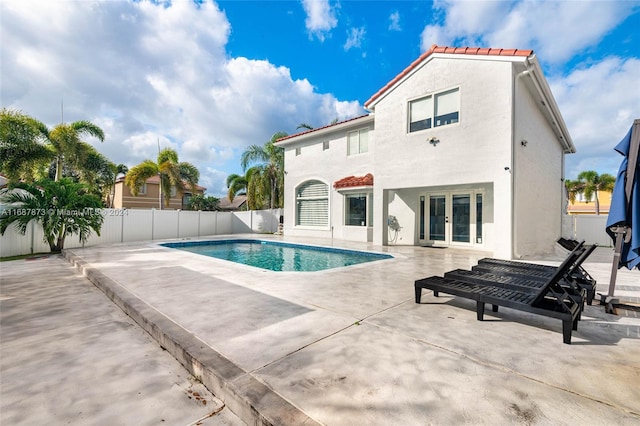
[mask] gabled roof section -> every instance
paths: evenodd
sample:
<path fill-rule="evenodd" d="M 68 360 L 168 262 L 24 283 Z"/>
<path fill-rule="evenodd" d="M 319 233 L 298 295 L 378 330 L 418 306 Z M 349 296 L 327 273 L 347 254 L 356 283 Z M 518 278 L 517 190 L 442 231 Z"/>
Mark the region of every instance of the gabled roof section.
<path fill-rule="evenodd" d="M 281 145 L 285 145 L 291 142 L 296 141 L 321 134 L 327 131 L 337 130 L 359 124 L 373 119 L 373 114 L 365 114 L 360 116 L 359 116 L 335 123 L 305 131 L 284 137 L 277 140 L 275 144 Z"/>
<path fill-rule="evenodd" d="M 346 177 L 334 182 L 333 187 L 336 189 L 351 188 L 356 187 L 373 186 L 374 180 L 373 174 L 369 173 L 364 176 L 358 177 L 354 176 L 350 176 Z"/>
<path fill-rule="evenodd" d="M 409 74 L 427 59 L 434 54 L 469 55 L 480 56 L 494 56 L 517 57 L 527 57 L 533 55 L 533 50 L 505 49 L 498 48 L 456 47 L 452 47 L 438 46 L 434 44 L 431 48 L 420 56 L 399 74 L 376 93 L 368 100 L 364 104 L 365 108 L 369 109 L 369 106 L 406 76 Z"/>

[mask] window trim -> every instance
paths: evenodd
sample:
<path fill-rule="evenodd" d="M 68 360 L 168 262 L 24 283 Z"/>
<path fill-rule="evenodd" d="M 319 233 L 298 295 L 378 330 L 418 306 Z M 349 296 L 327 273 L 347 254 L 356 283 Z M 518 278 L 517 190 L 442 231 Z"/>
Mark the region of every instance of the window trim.
<path fill-rule="evenodd" d="M 343 225 L 347 227 L 355 227 L 359 228 L 366 227 L 373 227 L 373 190 L 369 187 L 362 187 L 360 188 L 342 192 L 344 202 L 343 217 Z M 364 195 L 365 199 L 365 225 L 354 225 L 348 224 L 348 209 L 349 205 L 347 200 L 348 200 L 350 196 L 360 196 Z"/>
<path fill-rule="evenodd" d="M 294 215 L 294 225 L 296 228 L 319 229 L 329 229 L 331 221 L 331 207 L 330 184 L 319 178 L 309 178 L 296 185 L 294 191 L 295 208 Z M 326 206 L 327 204 L 326 215 L 326 224 L 313 225 L 307 224 L 300 224 L 300 215 L 299 208 L 300 202 L 316 200 L 324 200 L 327 199 Z M 321 196 L 301 197 L 299 195 L 300 188 L 310 182 L 315 182 L 323 184 L 326 190 L 326 195 Z"/>
<path fill-rule="evenodd" d="M 346 132 L 347 157 L 363 154 L 367 154 L 369 151 L 370 142 L 369 138 L 370 128 L 368 127 L 364 127 L 352 130 Z M 358 152 L 354 153 L 351 153 L 350 150 L 349 135 L 358 132 Z M 361 151 L 360 138 L 360 133 L 364 131 L 368 132 L 367 133 L 367 151 Z"/>
<path fill-rule="evenodd" d="M 406 130 L 407 134 L 415 134 L 423 131 L 430 130 L 440 127 L 458 124 L 460 121 L 461 100 L 460 96 L 461 90 L 460 86 L 455 86 L 449 88 L 420 95 L 407 100 L 406 115 Z M 458 110 L 457 112 L 458 116 L 456 122 L 436 125 L 436 112 L 437 104 L 436 100 L 438 96 L 455 91 L 458 93 Z M 429 118 L 429 127 L 428 127 L 411 131 L 411 107 L 413 103 L 427 98 L 431 98 L 431 114 Z"/>

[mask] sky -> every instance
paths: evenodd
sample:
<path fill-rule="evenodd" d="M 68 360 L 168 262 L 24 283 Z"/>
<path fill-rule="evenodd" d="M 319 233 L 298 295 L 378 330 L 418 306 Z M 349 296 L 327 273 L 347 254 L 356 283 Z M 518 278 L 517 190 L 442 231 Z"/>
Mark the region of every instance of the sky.
<path fill-rule="evenodd" d="M 52 127 L 63 121 L 91 120 L 105 131 L 105 142 L 85 139 L 113 162 L 134 166 L 145 159 L 157 159 L 158 146 L 176 148 L 181 161 L 188 161 L 200 169 L 200 184 L 208 188 L 206 194 L 221 197 L 227 193 L 225 180 L 230 173 L 243 174 L 239 156 L 251 144 L 263 145 L 276 132 L 296 133 L 301 122 L 317 127 L 366 113 L 363 103 L 432 45 L 533 49 L 540 63 L 578 151 L 566 157 L 566 178 L 575 179 L 580 171 L 589 170 L 616 175 L 622 157 L 612 149 L 640 115 L 640 1 L 375 1 L 315 0 L 289 1 L 135 0 L 1 0 L 0 5 L 0 107 L 20 110 Z"/>

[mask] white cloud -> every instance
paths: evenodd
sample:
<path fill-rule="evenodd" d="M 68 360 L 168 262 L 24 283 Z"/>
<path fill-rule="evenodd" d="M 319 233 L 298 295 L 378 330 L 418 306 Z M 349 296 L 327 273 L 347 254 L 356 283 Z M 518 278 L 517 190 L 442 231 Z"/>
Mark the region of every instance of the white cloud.
<path fill-rule="evenodd" d="M 347 39 L 343 47 L 345 51 L 349 51 L 352 48 L 360 48 L 366 32 L 364 26 L 359 28 L 350 28 L 347 33 Z"/>
<path fill-rule="evenodd" d="M 399 11 L 395 10 L 389 17 L 389 21 L 390 21 L 388 29 L 391 31 L 402 31 L 402 28 L 400 24 L 400 16 Z"/>
<path fill-rule="evenodd" d="M 334 9 L 330 5 L 329 0 L 302 0 L 303 7 L 307 15 L 305 22 L 306 27 L 310 37 L 315 37 L 322 41 L 327 37 L 332 29 L 336 27 L 338 23 Z"/>
<path fill-rule="evenodd" d="M 566 76 L 549 79 L 550 85 L 578 152 L 567 156 L 567 164 L 566 177 L 575 178 L 580 171 L 591 170 L 615 175 L 622 157 L 614 151 L 614 147 L 626 134 L 640 110 L 640 98 L 637 94 L 638 80 L 640 73 L 640 59 L 632 58 L 624 60 L 617 57 L 609 57 L 599 63 L 576 70 Z"/>
<path fill-rule="evenodd" d="M 443 23 L 433 22 L 424 27 L 421 37 L 421 47 L 425 52 L 433 44 L 529 49 L 533 49 L 548 62 L 558 62 L 566 60 L 597 42 L 606 34 L 626 18 L 635 8 L 634 2 L 566 1 L 547 0 L 534 2 L 528 1 L 519 1 L 511 3 L 499 2 L 442 0 L 434 3 L 434 12 L 437 16 L 444 15 Z"/>
<path fill-rule="evenodd" d="M 169 6 L 147 2 L 102 1 L 98 2 L 71 1 L 67 2 L 4 0 L 0 4 L 2 49 L 0 53 L 2 62 L 0 91 L 3 107 L 19 109 L 51 126 L 60 122 L 61 103 L 64 99 L 64 121 L 90 120 L 102 127 L 106 136 L 104 143 L 95 143 L 97 149 L 115 162 L 132 166 L 145 159 L 156 159 L 158 145 L 176 148 L 182 161 L 193 162 L 200 170 L 203 184 L 215 195 L 224 185 L 224 176 L 208 171 L 232 167 L 240 169 L 239 154 L 250 144 L 266 142 L 276 131 L 294 129 L 301 122 L 309 122 L 316 126 L 328 123 L 337 116 L 342 119 L 361 114 L 364 109 L 356 102 L 340 101 L 330 94 L 317 93 L 312 84 L 304 79 L 293 80 L 287 67 L 278 67 L 268 62 L 227 56 L 226 45 L 231 29 L 224 13 L 210 0 L 197 6 L 191 1 L 175 1 Z"/>

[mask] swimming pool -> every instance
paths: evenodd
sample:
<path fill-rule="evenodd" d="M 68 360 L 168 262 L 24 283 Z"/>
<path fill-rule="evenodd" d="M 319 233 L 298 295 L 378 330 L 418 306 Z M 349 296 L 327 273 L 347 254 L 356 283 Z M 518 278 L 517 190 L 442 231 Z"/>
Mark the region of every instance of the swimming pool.
<path fill-rule="evenodd" d="M 161 244 L 162 246 L 181 250 L 242 264 L 273 271 L 311 272 L 341 267 L 385 259 L 394 258 L 392 255 L 324 247 L 303 245 L 271 241 L 244 239 L 235 239 L 233 240 L 222 240 L 175 242 Z"/>

